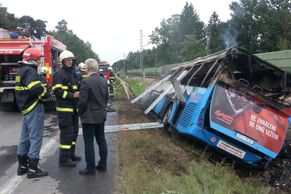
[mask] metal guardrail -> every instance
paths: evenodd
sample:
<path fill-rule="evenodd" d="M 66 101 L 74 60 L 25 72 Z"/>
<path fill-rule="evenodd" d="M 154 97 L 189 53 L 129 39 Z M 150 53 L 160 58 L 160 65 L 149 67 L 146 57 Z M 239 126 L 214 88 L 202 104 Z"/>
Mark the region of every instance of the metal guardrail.
<path fill-rule="evenodd" d="M 163 124 L 162 124 L 158 122 L 152 122 L 150 123 L 144 123 L 128 124 L 119 125 L 109 126 L 105 126 L 105 133 L 115 132 L 122 131 L 128 131 L 144 129 L 148 129 L 159 128 L 163 127 Z"/>

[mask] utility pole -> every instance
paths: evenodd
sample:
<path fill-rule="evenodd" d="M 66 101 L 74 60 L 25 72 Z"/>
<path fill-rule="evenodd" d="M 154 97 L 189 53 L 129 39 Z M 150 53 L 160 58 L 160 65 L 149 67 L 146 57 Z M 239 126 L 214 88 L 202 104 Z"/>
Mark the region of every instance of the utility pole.
<path fill-rule="evenodd" d="M 144 31 L 140 30 L 140 69 L 142 69 L 143 78 L 144 77 L 145 77 L 144 67 L 143 62 L 143 32 Z"/>

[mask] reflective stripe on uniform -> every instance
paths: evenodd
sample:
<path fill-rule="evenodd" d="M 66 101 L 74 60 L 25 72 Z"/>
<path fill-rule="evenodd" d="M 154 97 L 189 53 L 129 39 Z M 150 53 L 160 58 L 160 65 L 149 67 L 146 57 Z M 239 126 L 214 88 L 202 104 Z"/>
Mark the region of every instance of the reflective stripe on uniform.
<path fill-rule="evenodd" d="M 20 82 L 21 79 L 20 76 L 15 76 L 15 82 Z"/>
<path fill-rule="evenodd" d="M 62 88 L 64 86 L 61 84 L 57 84 L 53 86 L 52 89 L 53 90 L 57 89 L 58 88 Z"/>
<path fill-rule="evenodd" d="M 56 110 L 59 112 L 74 112 L 73 108 L 66 108 L 56 107 Z"/>
<path fill-rule="evenodd" d="M 68 94 L 68 92 L 66 91 L 64 91 L 62 97 L 62 98 L 66 98 Z"/>
<path fill-rule="evenodd" d="M 72 145 L 75 145 L 77 143 L 74 141 L 72 141 Z"/>
<path fill-rule="evenodd" d="M 26 109 L 20 112 L 23 114 L 23 115 L 28 113 L 34 109 L 38 103 L 38 100 L 35 101 L 35 102 Z"/>
<path fill-rule="evenodd" d="M 42 94 L 39 96 L 43 97 L 47 92 L 47 89 L 45 88 L 44 87 Z"/>
<path fill-rule="evenodd" d="M 73 85 L 72 88 L 73 90 L 77 90 L 78 89 L 77 85 Z"/>
<path fill-rule="evenodd" d="M 29 88 L 21 86 L 15 86 L 15 90 L 18 91 L 30 90 L 29 89 Z"/>
<path fill-rule="evenodd" d="M 86 74 L 82 75 L 82 78 L 87 78 L 88 76 L 89 75 Z"/>
<path fill-rule="evenodd" d="M 68 86 L 65 86 L 61 84 L 56 84 L 56 85 L 52 87 L 52 91 L 53 90 L 60 88 L 64 90 L 68 90 Z"/>
<path fill-rule="evenodd" d="M 40 81 L 35 81 L 31 82 L 31 83 L 27 85 L 28 89 L 30 89 L 36 85 L 38 84 L 42 84 L 41 83 Z"/>
<path fill-rule="evenodd" d="M 60 148 L 63 149 L 71 149 L 71 145 L 68 145 L 60 144 Z"/>

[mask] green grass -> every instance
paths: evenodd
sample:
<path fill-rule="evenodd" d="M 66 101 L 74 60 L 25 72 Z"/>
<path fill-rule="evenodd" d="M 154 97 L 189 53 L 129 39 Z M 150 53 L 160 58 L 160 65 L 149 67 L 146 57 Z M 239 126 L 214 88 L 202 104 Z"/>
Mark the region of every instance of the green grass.
<path fill-rule="evenodd" d="M 121 178 L 120 185 L 120 193 L 133 194 L 161 193 L 166 194 L 193 194 L 197 193 L 214 194 L 258 194 L 262 193 L 263 189 L 262 185 L 251 178 L 240 178 L 230 166 L 220 163 L 210 163 L 207 159 L 207 153 L 202 156 L 202 150 L 188 146 L 187 143 L 176 143 L 166 135 L 162 135 L 159 130 L 148 130 L 119 134 L 119 140 L 120 174 Z"/>
<path fill-rule="evenodd" d="M 132 79 L 133 80 L 129 80 L 129 82 L 128 82 L 135 95 L 139 95 L 140 94 L 145 90 L 147 86 L 146 84 L 141 82 L 140 80 L 136 80 Z"/>
<path fill-rule="evenodd" d="M 146 88 L 149 85 L 146 83 L 142 82 L 142 80 L 132 79 L 128 79 L 124 76 L 121 76 L 121 79 L 125 81 L 129 86 L 131 91 L 132 91 L 133 95 L 137 96 L 138 95 L 142 93 Z M 126 95 L 124 90 L 122 86 L 118 83 L 116 83 L 115 86 L 115 96 L 120 99 L 120 98 L 124 98 Z"/>

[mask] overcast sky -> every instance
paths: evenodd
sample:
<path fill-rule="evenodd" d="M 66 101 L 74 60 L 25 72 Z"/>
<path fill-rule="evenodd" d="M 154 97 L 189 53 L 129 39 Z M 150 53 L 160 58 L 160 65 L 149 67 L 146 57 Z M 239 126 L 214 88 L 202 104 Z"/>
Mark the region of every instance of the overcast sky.
<path fill-rule="evenodd" d="M 16 0 L 0 0 L 3 7 L 7 7 L 9 13 L 15 14 L 15 16 L 20 17 L 24 15 L 28 15 L 36 19 L 47 21 L 47 29 L 50 30 L 54 29 L 58 22 L 64 19 L 68 22 L 68 28 L 74 32 L 78 36 L 85 41 L 89 41 L 92 45 L 93 50 L 98 54 L 101 60 L 106 60 L 112 63 L 125 57 L 131 51 L 138 51 L 140 47 L 140 30 L 143 30 L 144 37 L 143 41 L 145 46 L 148 41 L 147 35 L 150 35 L 155 28 L 160 26 L 160 22 L 164 19 L 170 18 L 174 14 L 180 14 L 187 1 L 181 0 L 114 0 L 101 0 L 103 1 L 85 0 L 80 1 L 56 0 L 43 1 L 37 0 L 26 0 L 22 1 Z M 230 18 L 229 4 L 235 0 L 189 0 L 188 3 L 192 3 L 194 7 L 200 16 L 201 20 L 207 23 L 210 16 L 213 11 L 217 12 L 221 20 L 225 21 Z M 144 49 L 149 49 L 146 45 Z"/>

